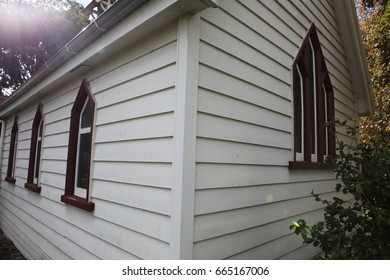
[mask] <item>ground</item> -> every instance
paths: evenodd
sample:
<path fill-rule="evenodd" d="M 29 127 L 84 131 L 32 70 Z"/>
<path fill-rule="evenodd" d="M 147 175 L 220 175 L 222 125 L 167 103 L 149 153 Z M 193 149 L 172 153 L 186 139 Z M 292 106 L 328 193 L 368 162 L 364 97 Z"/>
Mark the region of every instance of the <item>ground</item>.
<path fill-rule="evenodd" d="M 21 260 L 25 259 L 14 245 L 12 241 L 6 238 L 2 230 L 0 228 L 0 260 Z"/>

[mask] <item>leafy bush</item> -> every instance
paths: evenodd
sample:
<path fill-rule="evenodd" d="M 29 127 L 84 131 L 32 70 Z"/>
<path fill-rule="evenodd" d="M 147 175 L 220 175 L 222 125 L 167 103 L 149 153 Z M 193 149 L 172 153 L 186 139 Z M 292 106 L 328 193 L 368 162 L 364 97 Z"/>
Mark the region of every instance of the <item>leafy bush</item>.
<path fill-rule="evenodd" d="M 308 226 L 305 220 L 300 220 L 291 225 L 289 229 L 294 229 L 296 234 L 301 235 L 304 243 L 320 246 L 323 252 L 320 258 L 327 259 L 390 259 L 390 131 L 383 130 L 379 135 L 368 143 L 354 145 L 338 140 L 337 154 L 333 160 L 335 164 L 335 171 L 340 181 L 336 186 L 336 191 L 345 194 L 344 198 L 349 196 L 351 199 L 336 197 L 331 200 L 322 199 L 318 194 L 312 193 L 316 201 L 320 201 L 325 205 L 324 212 L 324 221 Z M 344 122 L 336 121 L 336 125 L 346 127 L 348 135 L 356 137 L 359 128 L 349 126 Z"/>

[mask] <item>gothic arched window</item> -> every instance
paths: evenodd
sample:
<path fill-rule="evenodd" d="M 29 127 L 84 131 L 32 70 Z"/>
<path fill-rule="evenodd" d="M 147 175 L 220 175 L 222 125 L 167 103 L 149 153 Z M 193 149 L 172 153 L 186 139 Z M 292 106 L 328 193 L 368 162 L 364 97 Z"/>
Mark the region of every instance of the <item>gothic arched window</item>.
<path fill-rule="evenodd" d="M 289 162 L 290 168 L 333 168 L 332 164 L 326 162 L 326 157 L 335 155 L 335 140 L 334 129 L 330 126 L 325 124 L 334 119 L 334 96 L 333 91 L 325 61 L 314 23 L 309 30 L 305 39 L 292 66 L 293 76 L 293 105 L 294 109 L 293 113 L 294 121 L 294 161 Z"/>
<path fill-rule="evenodd" d="M 26 188 L 30 190 L 38 193 L 41 191 L 41 187 L 39 186 L 39 182 L 40 166 L 42 149 L 43 129 L 44 122 L 43 121 L 42 107 L 43 106 L 39 105 L 36 112 L 33 122 L 32 128 L 31 139 L 30 151 L 28 173 L 27 178 L 27 182 L 25 185 Z"/>
<path fill-rule="evenodd" d="M 86 80 L 83 80 L 82 84 L 79 90 L 71 112 L 71 116 L 69 142 L 65 188 L 65 194 L 61 196 L 61 201 L 87 211 L 94 211 L 94 203 L 89 201 L 90 183 L 90 172 L 92 137 L 93 124 L 95 105 L 94 101 Z"/>

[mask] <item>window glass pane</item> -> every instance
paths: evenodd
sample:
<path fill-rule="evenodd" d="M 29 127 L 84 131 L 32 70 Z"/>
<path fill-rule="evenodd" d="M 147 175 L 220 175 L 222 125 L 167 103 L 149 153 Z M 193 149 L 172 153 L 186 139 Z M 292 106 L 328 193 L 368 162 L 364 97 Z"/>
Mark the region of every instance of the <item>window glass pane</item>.
<path fill-rule="evenodd" d="M 89 170 L 90 148 L 90 138 L 91 134 L 89 133 L 83 133 L 85 134 L 80 134 L 79 143 L 78 163 L 77 172 L 77 179 L 76 186 L 80 188 L 86 189 L 88 188 L 89 180 L 88 176 Z"/>
<path fill-rule="evenodd" d="M 42 139 L 43 123 L 42 119 L 39 124 L 38 131 L 38 135 L 36 145 L 35 160 L 34 179 L 34 183 L 38 184 L 38 180 L 40 165 L 41 149 Z"/>
<path fill-rule="evenodd" d="M 9 153 L 7 171 L 7 177 L 10 178 L 14 179 L 14 177 L 16 158 L 17 145 L 18 137 L 18 129 L 16 116 L 15 118 L 11 132 L 11 139 Z"/>
<path fill-rule="evenodd" d="M 11 177 L 15 177 L 16 162 L 17 154 L 17 149 L 18 137 L 18 133 L 16 130 L 15 135 L 15 140 L 13 144 L 14 146 L 13 155 L 12 170 Z"/>
<path fill-rule="evenodd" d="M 302 81 L 301 74 L 300 76 L 298 65 L 294 70 L 293 76 L 294 78 L 294 110 L 295 122 L 294 126 L 295 132 L 295 152 L 298 153 L 302 153 L 303 140 L 302 133 L 302 120 L 303 122 L 302 115 Z"/>
<path fill-rule="evenodd" d="M 81 119 L 81 126 L 79 127 L 84 128 L 91 127 L 92 121 L 92 115 L 93 105 L 89 97 L 88 100 L 83 109 Z"/>
<path fill-rule="evenodd" d="M 41 121 L 39 127 L 38 134 L 38 138 L 41 138 L 42 137 L 43 129 L 43 121 Z"/>
<path fill-rule="evenodd" d="M 325 123 L 327 124 L 329 120 L 328 119 L 328 107 L 327 92 L 325 87 L 323 84 L 322 88 L 323 92 L 324 103 L 323 101 L 324 107 L 324 115 Z M 326 124 L 324 127 L 325 132 L 324 130 L 325 141 L 323 141 L 324 143 L 324 151 L 325 155 L 328 155 L 328 142 L 329 138 L 328 133 L 328 127 Z"/>
<path fill-rule="evenodd" d="M 35 170 L 35 174 L 34 177 L 37 181 L 38 178 L 40 165 L 41 147 L 41 141 L 40 138 L 37 142 L 36 155 Z M 34 182 L 37 183 L 37 182 L 38 181 Z"/>

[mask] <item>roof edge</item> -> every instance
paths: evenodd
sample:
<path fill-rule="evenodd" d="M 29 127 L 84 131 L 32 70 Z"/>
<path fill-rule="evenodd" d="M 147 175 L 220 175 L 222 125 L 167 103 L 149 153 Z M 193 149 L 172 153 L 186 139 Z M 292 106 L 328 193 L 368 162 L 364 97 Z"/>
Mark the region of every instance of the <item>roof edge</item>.
<path fill-rule="evenodd" d="M 16 100 L 27 91 L 37 84 L 46 77 L 59 68 L 67 61 L 79 53 L 84 48 L 90 44 L 127 16 L 150 0 L 132 0 L 129 5 L 129 1 L 121 1 L 119 0 L 103 13 L 97 19 L 93 21 L 81 31 L 73 38 L 41 67 L 38 71 L 33 74 L 31 78 L 26 81 L 22 86 L 7 98 L 0 106 L 0 110 Z"/>
<path fill-rule="evenodd" d="M 338 23 L 342 33 L 341 37 L 346 53 L 349 69 L 351 74 L 352 84 L 356 97 L 358 115 L 361 116 L 372 114 L 374 111 L 374 103 L 370 78 L 368 72 L 367 62 L 358 20 L 354 0 L 334 0 L 333 2 L 335 7 Z"/>
<path fill-rule="evenodd" d="M 144 22 L 136 23 L 140 26 L 144 24 L 152 18 L 156 18 L 160 15 L 172 10 L 171 14 L 178 16 L 188 13 L 192 14 L 208 8 L 214 8 L 218 6 L 218 0 L 124 0 L 118 0 L 108 9 L 99 16 L 96 20 L 92 22 L 63 47 L 60 51 L 45 63 L 39 70 L 5 101 L 0 104 L 0 115 L 6 114 L 11 110 L 13 110 L 26 100 L 19 102 L 22 97 L 32 91 L 32 95 L 36 95 L 37 90 L 33 89 L 53 74 L 58 72 L 62 68 L 64 64 L 72 60 L 75 56 L 79 54 L 87 47 L 117 25 L 123 20 L 129 17 L 145 4 L 151 1 L 160 5 L 154 5 L 150 13 L 143 12 L 145 15 Z M 149 15 L 151 18 L 147 18 Z"/>

